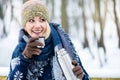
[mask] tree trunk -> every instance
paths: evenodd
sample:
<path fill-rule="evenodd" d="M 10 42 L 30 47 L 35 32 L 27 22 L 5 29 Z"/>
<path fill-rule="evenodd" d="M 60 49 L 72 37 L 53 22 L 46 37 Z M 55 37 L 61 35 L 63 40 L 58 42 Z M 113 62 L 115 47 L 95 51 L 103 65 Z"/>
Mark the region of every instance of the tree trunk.
<path fill-rule="evenodd" d="M 114 11 L 114 18 L 116 19 L 114 19 L 117 29 L 118 38 L 119 42 L 118 40 L 119 43 L 118 44 L 120 49 L 120 28 L 119 21 L 117 16 L 116 7 L 116 0 L 113 0 L 113 5 L 114 3 L 113 7 Z"/>
<path fill-rule="evenodd" d="M 61 18 L 61 22 L 62 26 L 64 29 L 66 33 L 70 33 L 69 32 L 68 19 L 67 13 L 66 10 L 67 12 L 66 7 L 66 1 L 68 0 L 62 0 L 62 5 L 61 12 L 62 10 Z"/>
<path fill-rule="evenodd" d="M 100 8 L 100 0 L 94 0 L 95 4 L 96 17 L 96 21 L 98 21 L 100 25 L 101 34 L 100 35 L 100 39 L 98 41 L 98 50 L 101 46 L 103 48 L 104 52 L 104 56 L 106 56 L 106 52 L 103 40 L 103 37 L 104 25 L 102 21 L 101 13 Z M 102 60 L 101 59 L 99 49 L 98 52 L 98 56 L 101 68 L 103 65 Z M 107 60 L 105 57 L 105 62 Z"/>

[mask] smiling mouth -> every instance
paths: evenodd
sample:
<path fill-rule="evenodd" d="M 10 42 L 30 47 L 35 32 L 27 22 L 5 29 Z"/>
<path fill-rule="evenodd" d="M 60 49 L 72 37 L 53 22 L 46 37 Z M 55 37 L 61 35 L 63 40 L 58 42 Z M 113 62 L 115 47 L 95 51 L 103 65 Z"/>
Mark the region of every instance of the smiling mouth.
<path fill-rule="evenodd" d="M 36 34 L 40 34 L 42 31 L 43 30 L 39 30 L 35 31 L 31 31 Z"/>

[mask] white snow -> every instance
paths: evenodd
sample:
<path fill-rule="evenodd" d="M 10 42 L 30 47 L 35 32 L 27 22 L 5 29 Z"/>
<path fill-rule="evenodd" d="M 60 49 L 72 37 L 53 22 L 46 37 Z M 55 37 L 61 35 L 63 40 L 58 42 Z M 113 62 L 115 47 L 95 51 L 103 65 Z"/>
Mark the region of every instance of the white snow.
<path fill-rule="evenodd" d="M 72 23 L 72 19 L 70 16 L 70 21 L 71 21 L 70 25 L 72 25 L 70 32 L 70 35 L 76 49 L 84 67 L 90 76 L 91 77 L 106 77 L 104 78 L 111 77 L 120 78 L 120 49 L 118 47 L 118 37 L 116 32 L 116 28 L 115 25 L 110 17 L 110 15 L 106 15 L 108 16 L 104 31 L 104 43 L 107 51 L 106 53 L 107 59 L 107 63 L 104 62 L 104 53 L 102 48 L 97 49 L 96 40 L 93 39 L 93 34 L 92 32 L 94 28 L 92 27 L 95 26 L 91 23 L 94 23 L 90 20 L 87 21 L 88 26 L 90 27 L 89 30 L 88 36 L 90 44 L 90 47 L 95 57 L 93 60 L 92 58 L 88 48 L 83 49 L 82 45 L 83 39 L 84 41 L 83 27 L 80 27 L 79 30 L 76 31 L 75 27 L 74 29 L 74 23 Z M 5 39 L 0 40 L 0 72 L 0 76 L 7 76 L 9 71 L 9 66 L 11 58 L 12 53 L 18 42 L 18 36 L 20 28 L 16 21 L 14 21 L 10 23 L 11 29 L 10 27 L 10 32 L 8 36 L 9 37 L 3 38 Z M 55 12 L 55 20 L 52 21 L 55 21 L 60 22 L 59 18 L 60 16 L 60 12 L 58 10 L 59 8 L 54 9 L 58 12 Z M 99 31 L 99 26 L 96 22 L 96 31 L 97 33 L 98 31 L 97 38 L 99 38 L 100 30 Z M 98 54 L 100 56 L 102 61 L 103 67 L 100 67 Z M 15 8 L 14 11 L 16 11 L 15 16 L 18 16 L 19 10 L 19 8 Z M 12 4 L 16 4 L 17 7 L 17 5 L 16 0 L 14 0 L 14 3 Z M 1 28 L 3 26 L 0 26 L 0 31 L 2 31 Z M 71 9 L 69 7 L 68 12 L 69 10 L 70 9 L 72 13 L 72 9 Z M 18 20 L 20 20 L 20 17 L 18 17 Z M 2 24 L 2 21 L 0 21 L 0 24 Z M 69 2 L 69 4 L 73 4 L 71 3 Z M 78 35 L 78 31 L 80 31 L 79 33 Z M 20 6 L 21 2 L 18 7 Z M 59 7 L 61 4 L 60 2 Z M 72 14 L 68 14 L 71 15 L 72 17 Z M 79 13 L 81 13 L 80 10 Z M 8 15 L 10 14 L 8 13 L 7 13 Z M 71 8 L 73 7 L 72 5 Z M 83 23 L 78 23 L 81 24 Z M 77 7 L 76 9 L 78 9 Z M 81 37 L 78 37 L 79 36 Z"/>

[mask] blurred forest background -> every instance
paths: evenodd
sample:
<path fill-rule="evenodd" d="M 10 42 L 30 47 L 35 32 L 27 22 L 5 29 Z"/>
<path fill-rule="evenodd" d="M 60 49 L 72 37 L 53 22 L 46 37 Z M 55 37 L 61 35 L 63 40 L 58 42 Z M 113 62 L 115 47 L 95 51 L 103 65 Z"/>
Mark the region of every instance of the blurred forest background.
<path fill-rule="evenodd" d="M 116 54 L 120 59 L 120 0 L 39 0 L 46 4 L 49 9 L 51 17 L 51 22 L 55 22 L 61 24 L 61 25 L 67 33 L 71 36 L 73 41 L 77 44 L 77 47 L 78 51 L 82 49 L 87 49 L 88 52 L 91 59 L 94 60 L 97 58 L 97 63 L 99 67 L 99 68 L 103 68 L 105 65 L 109 63 L 109 57 L 108 59 L 109 52 L 110 54 L 112 49 L 113 51 L 112 55 L 113 54 Z M 20 10 L 23 3 L 27 1 L 28 0 L 0 0 L 0 42 L 3 42 L 10 34 L 14 34 L 14 35 L 12 37 L 18 36 L 19 31 L 21 28 L 20 13 L 21 11 Z M 82 60 L 84 65 L 86 66 L 85 68 L 89 67 L 88 63 L 82 59 L 86 58 L 85 59 L 88 57 L 86 56 L 80 59 Z M 1 46 L 5 46 L 3 45 L 1 45 L 3 43 L 0 43 L 0 50 L 1 52 Z M 82 53 L 77 53 L 80 55 L 85 55 L 80 51 Z M 117 67 L 120 71 L 120 65 Z M 9 44 L 12 42 L 6 42 Z M 118 61 L 117 64 L 120 64 L 120 63 Z M 17 32 L 16 33 L 16 35 L 13 33 Z M 93 51 L 96 50 L 97 50 L 97 52 Z M 118 75 L 119 76 L 120 78 L 120 75 Z M 76 41 L 77 39 L 77 43 Z M 79 43 L 79 47 L 78 45 Z M 101 52 L 102 50 L 102 54 Z"/>

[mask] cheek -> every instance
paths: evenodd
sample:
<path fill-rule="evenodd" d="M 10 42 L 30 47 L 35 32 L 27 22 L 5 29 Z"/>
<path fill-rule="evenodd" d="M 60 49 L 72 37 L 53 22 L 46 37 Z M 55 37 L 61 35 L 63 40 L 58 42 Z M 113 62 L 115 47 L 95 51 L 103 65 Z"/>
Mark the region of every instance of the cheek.
<path fill-rule="evenodd" d="M 27 34 L 30 34 L 31 30 L 31 26 L 28 24 L 27 23 L 24 29 L 29 33 Z"/>
<path fill-rule="evenodd" d="M 47 27 L 45 27 L 45 33 L 47 31 Z"/>
<path fill-rule="evenodd" d="M 43 27 L 44 29 L 44 34 L 47 30 L 47 25 L 46 24 L 42 25 L 45 27 Z"/>
<path fill-rule="evenodd" d="M 29 26 L 28 28 L 26 25 L 24 29 L 28 32 L 29 32 L 30 28 L 29 30 Z"/>

